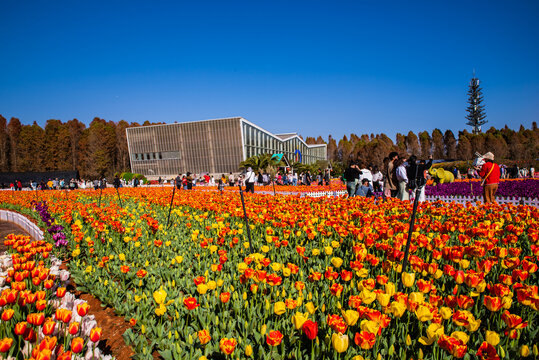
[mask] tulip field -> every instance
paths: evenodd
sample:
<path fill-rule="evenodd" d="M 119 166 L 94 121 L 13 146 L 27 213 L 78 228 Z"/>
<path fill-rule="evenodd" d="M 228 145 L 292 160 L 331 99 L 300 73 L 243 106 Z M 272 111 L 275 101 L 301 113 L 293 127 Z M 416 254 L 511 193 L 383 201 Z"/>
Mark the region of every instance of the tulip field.
<path fill-rule="evenodd" d="M 78 289 L 94 295 L 133 325 L 123 336 L 134 350 L 136 359 L 153 359 L 155 355 L 167 359 L 451 359 L 510 359 L 538 357 L 539 321 L 538 265 L 539 247 L 539 210 L 533 207 L 505 205 L 467 206 L 437 202 L 420 204 L 413 233 L 408 269 L 401 271 L 412 205 L 392 198 L 385 202 L 364 198 L 313 198 L 296 196 L 244 194 L 250 229 L 245 225 L 239 192 L 176 191 L 167 228 L 172 188 L 120 188 L 121 207 L 115 189 L 105 189 L 100 199 L 98 191 L 0 192 L 0 208 L 14 210 L 36 220 L 46 232 L 46 242 L 33 247 L 20 239 L 6 239 L 19 270 L 9 271 L 0 298 L 0 312 L 12 308 L 12 318 L 0 321 L 0 359 L 15 344 L 24 344 L 15 326 L 23 321 L 20 312 L 44 314 L 44 319 L 26 324 L 40 335 L 53 313 L 36 309 L 37 301 L 24 311 L 20 300 L 22 292 L 38 292 L 31 273 L 21 277 L 31 253 L 42 257 L 40 266 L 47 267 L 49 252 L 64 261 Z M 75 339 L 67 334 L 73 321 L 58 313 L 54 315 L 65 334 L 63 359 L 76 358 L 102 330 Z M 62 303 L 63 293 L 47 292 L 44 302 Z"/>

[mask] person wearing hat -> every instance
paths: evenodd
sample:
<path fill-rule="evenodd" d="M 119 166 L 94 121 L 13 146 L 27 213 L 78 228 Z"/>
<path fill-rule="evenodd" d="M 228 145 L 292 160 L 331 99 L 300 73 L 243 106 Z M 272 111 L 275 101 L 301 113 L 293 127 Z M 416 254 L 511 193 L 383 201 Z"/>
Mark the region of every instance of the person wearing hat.
<path fill-rule="evenodd" d="M 370 182 L 368 178 L 363 178 L 361 181 L 361 185 L 356 188 L 355 196 L 359 196 L 368 197 L 373 197 L 374 195 L 374 191 Z"/>
<path fill-rule="evenodd" d="M 494 163 L 494 154 L 490 152 L 483 155 L 485 162 L 481 167 L 477 167 L 478 173 L 482 179 L 483 193 L 484 202 L 487 204 L 492 203 L 496 203 L 495 196 L 497 191 L 501 173 L 498 164 Z"/>

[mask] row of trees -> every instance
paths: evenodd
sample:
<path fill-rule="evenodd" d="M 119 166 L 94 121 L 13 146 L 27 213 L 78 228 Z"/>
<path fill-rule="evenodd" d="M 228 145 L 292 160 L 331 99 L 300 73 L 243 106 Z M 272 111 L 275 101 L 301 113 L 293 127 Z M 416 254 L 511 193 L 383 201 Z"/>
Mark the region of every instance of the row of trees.
<path fill-rule="evenodd" d="M 434 159 L 472 160 L 476 151 L 483 154 L 489 151 L 494 153 L 497 161 L 507 161 L 511 162 L 518 161 L 522 164 L 528 165 L 534 162 L 539 156 L 539 131 L 534 121 L 531 129 L 526 129 L 522 125 L 518 131 L 510 129 L 506 126 L 501 129 L 491 128 L 484 133 L 472 134 L 465 130 L 458 132 L 458 139 L 450 129 L 444 132 L 436 128 L 432 133 L 424 131 L 417 134 L 411 131 L 406 135 L 398 133 L 395 142 L 384 134 L 361 135 L 351 134 L 349 138 L 345 135 L 342 139 L 337 140 L 330 135 L 327 143 L 328 147 L 328 157 L 331 162 L 347 164 L 353 160 L 363 161 L 372 164 L 381 165 L 384 158 L 392 151 L 403 153 L 413 154 L 420 158 L 427 159 L 431 154 Z M 320 137 L 316 139 L 308 137 L 305 142 L 312 144 L 324 143 Z"/>
<path fill-rule="evenodd" d="M 130 124 L 125 121 L 116 122 L 95 118 L 88 127 L 76 119 L 71 120 L 65 123 L 59 120 L 48 120 L 44 129 L 35 122 L 31 125 L 24 125 L 16 118 L 11 118 L 8 123 L 0 114 L 0 172 L 50 171 L 61 170 L 78 170 L 81 176 L 93 178 L 105 175 L 109 176 L 115 172 L 130 171 L 129 158 L 125 129 L 130 126 L 140 126 L 136 124 Z"/>
<path fill-rule="evenodd" d="M 0 115 L 0 172 L 48 171 L 59 170 L 78 170 L 83 178 L 92 178 L 130 170 L 130 165 L 125 128 L 140 125 L 136 123 L 106 121 L 95 117 L 88 127 L 76 119 L 65 122 L 58 120 L 48 120 L 44 128 L 40 127 L 35 121 L 32 125 L 24 125 L 16 118 L 12 118 L 8 121 Z M 428 158 L 430 154 L 436 159 L 472 160 L 475 152 L 483 153 L 490 151 L 494 153 L 497 160 L 521 160 L 530 163 L 539 157 L 539 131 L 535 122 L 530 130 L 522 127 L 517 131 L 508 128 L 498 129 L 492 128 L 484 133 L 472 134 L 463 129 L 456 138 L 451 130 L 443 132 L 436 128 L 432 133 L 425 131 L 416 134 L 410 130 L 407 135 L 397 134 L 395 142 L 384 134 L 359 135 L 353 134 L 338 140 L 330 135 L 327 142 L 320 136 L 318 138 L 306 137 L 306 143 L 328 143 L 328 159 L 333 163 L 340 163 L 344 166 L 354 159 L 382 166 L 383 159 L 392 151 L 405 152 L 416 155 L 421 158 Z M 142 126 L 151 124 L 147 121 Z"/>

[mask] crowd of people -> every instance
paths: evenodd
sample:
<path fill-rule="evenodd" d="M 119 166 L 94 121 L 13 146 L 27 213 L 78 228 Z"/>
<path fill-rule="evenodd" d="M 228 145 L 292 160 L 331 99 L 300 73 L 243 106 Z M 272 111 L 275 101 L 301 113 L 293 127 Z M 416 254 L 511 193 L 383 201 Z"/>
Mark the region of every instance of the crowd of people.
<path fill-rule="evenodd" d="M 410 200 L 410 192 L 415 196 L 419 196 L 420 201 L 425 201 L 424 188 L 428 174 L 428 170 L 432 164 L 432 158 L 427 162 L 424 160 L 418 160 L 414 155 L 410 156 L 403 154 L 400 155 L 396 152 L 391 152 L 383 161 L 384 166 L 381 171 L 376 165 L 362 163 L 352 162 L 343 175 L 343 181 L 346 185 L 347 192 L 349 197 L 360 196 L 373 197 L 394 197 L 404 200 Z M 416 189 L 420 192 L 416 194 Z"/>

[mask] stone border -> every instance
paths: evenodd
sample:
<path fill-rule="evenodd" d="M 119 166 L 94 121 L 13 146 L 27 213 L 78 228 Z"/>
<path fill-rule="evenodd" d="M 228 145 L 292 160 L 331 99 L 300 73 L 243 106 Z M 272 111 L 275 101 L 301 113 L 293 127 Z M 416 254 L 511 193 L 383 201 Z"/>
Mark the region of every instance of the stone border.
<path fill-rule="evenodd" d="M 19 226 L 31 235 L 33 239 L 38 240 L 43 240 L 44 234 L 42 230 L 35 224 L 26 217 L 16 212 L 0 209 L 0 220 L 5 221 L 11 222 Z"/>

